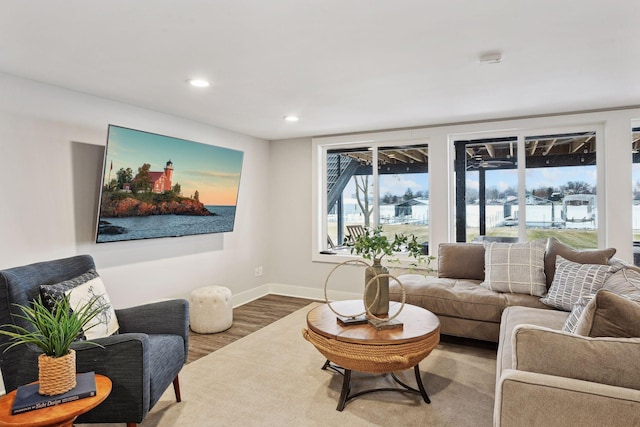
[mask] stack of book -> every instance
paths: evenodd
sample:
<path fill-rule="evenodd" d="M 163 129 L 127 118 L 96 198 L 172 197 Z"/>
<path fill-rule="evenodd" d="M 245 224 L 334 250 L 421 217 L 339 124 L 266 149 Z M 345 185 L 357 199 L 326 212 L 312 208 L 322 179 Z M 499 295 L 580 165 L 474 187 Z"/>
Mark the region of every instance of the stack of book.
<path fill-rule="evenodd" d="M 63 394 L 51 396 L 39 395 L 39 383 L 34 383 L 25 385 L 18 387 L 15 399 L 12 408 L 12 415 L 53 406 L 78 400 L 84 398 L 96 396 L 95 372 L 88 372 L 86 373 L 80 373 L 76 375 L 76 387 Z"/>

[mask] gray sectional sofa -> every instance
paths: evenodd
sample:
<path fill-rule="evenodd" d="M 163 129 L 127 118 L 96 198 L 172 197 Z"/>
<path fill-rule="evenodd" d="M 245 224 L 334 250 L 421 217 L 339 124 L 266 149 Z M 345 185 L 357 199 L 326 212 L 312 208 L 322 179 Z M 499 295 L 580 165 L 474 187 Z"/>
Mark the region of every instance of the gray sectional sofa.
<path fill-rule="evenodd" d="M 506 307 L 513 306 L 524 306 L 545 309 L 545 305 L 539 301 L 539 297 L 517 293 L 501 293 L 480 286 L 485 277 L 485 250 L 483 244 L 473 243 L 444 243 L 438 247 L 438 277 L 416 274 L 406 274 L 398 277 L 405 289 L 407 303 L 425 308 L 438 316 L 441 323 L 441 334 L 498 342 L 499 338 L 501 316 Z M 390 288 L 390 299 L 399 302 L 402 298 L 402 291 L 398 283 L 391 283 Z"/>
<path fill-rule="evenodd" d="M 543 310 L 526 307 L 508 307 L 503 314 L 497 358 L 494 421 L 494 426 L 595 426 L 640 426 L 640 373 L 637 366 L 640 355 L 640 338 L 623 338 L 607 336 L 585 336 L 561 331 L 569 313 L 557 310 Z M 634 314 L 636 325 L 640 325 L 640 304 L 630 302 L 639 309 Z M 599 291 L 596 296 L 600 300 L 606 300 L 607 291 Z M 611 301 L 598 301 L 602 307 Z M 622 313 L 617 313 L 621 319 L 628 316 Z"/>
<path fill-rule="evenodd" d="M 634 267 L 613 258 L 616 249 L 577 251 L 551 238 L 544 247 L 543 274 L 544 285 L 532 294 L 494 290 L 484 277 L 491 270 L 485 265 L 487 244 L 463 243 L 442 244 L 439 248 L 437 277 L 409 274 L 398 276 L 406 293 L 406 302 L 423 307 L 439 316 L 442 334 L 498 342 L 494 420 L 495 426 L 560 426 L 577 425 L 600 426 L 623 426 L 640 425 L 640 372 L 637 368 L 640 352 L 640 274 Z M 396 283 L 391 283 L 390 298 L 400 302 L 403 289 Z M 564 283 L 578 282 L 574 289 Z"/>

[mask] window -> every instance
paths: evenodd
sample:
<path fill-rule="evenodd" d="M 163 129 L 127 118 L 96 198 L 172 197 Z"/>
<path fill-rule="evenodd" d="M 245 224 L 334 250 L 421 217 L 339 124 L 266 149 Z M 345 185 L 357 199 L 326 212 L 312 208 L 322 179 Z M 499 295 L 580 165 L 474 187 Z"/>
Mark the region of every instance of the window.
<path fill-rule="evenodd" d="M 518 222 L 518 210 L 517 137 L 512 137 L 455 141 L 456 155 L 456 240 L 460 242 L 489 239 L 493 240 L 510 241 L 517 240 Z"/>
<path fill-rule="evenodd" d="M 596 161 L 596 131 L 591 131 L 507 136 L 492 138 L 455 140 L 456 206 L 456 241 L 479 241 L 483 240 L 502 241 L 533 240 L 552 236 L 575 248 L 597 248 L 598 236 Z"/>
<path fill-rule="evenodd" d="M 382 226 L 385 234 L 391 236 L 402 233 L 415 235 L 425 248 L 425 254 L 428 247 L 429 200 L 428 159 L 428 147 L 424 145 L 406 147 L 382 147 L 378 149 L 378 201 L 378 224 Z"/>
<path fill-rule="evenodd" d="M 410 233 L 416 235 L 427 251 L 428 245 L 429 207 L 428 144 L 408 144 L 384 143 L 386 144 L 333 148 L 330 143 L 323 147 L 325 151 L 324 162 L 325 178 L 326 208 L 323 220 L 327 235 L 325 249 L 340 250 L 343 243 L 364 228 L 382 226 L 384 234 L 391 238 L 397 233 Z"/>
<path fill-rule="evenodd" d="M 525 137 L 526 166 L 526 238 L 531 240 L 553 236 L 572 247 L 580 249 L 598 247 L 597 223 L 596 138 L 595 131 L 566 134 L 531 136 Z"/>
<path fill-rule="evenodd" d="M 634 127 L 632 130 L 632 182 L 633 196 L 632 211 L 633 245 L 633 261 L 636 266 L 640 266 L 640 127 Z"/>

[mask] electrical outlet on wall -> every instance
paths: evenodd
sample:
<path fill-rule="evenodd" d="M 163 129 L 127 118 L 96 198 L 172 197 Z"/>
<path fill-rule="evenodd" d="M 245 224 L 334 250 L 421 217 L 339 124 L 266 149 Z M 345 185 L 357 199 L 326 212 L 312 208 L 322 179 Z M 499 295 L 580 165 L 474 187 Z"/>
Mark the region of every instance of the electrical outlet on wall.
<path fill-rule="evenodd" d="M 255 276 L 258 277 L 263 275 L 263 266 L 259 266 L 255 268 L 254 273 L 255 271 Z"/>

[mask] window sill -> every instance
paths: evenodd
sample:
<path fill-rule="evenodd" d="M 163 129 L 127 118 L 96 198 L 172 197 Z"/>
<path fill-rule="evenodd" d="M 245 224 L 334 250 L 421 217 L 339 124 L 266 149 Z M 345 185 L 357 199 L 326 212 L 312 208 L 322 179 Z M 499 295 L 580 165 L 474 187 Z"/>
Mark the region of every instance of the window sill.
<path fill-rule="evenodd" d="M 360 256 L 351 254 L 349 249 L 336 248 L 331 250 L 332 254 L 317 252 L 312 255 L 312 262 L 326 263 L 333 264 L 338 264 L 352 260 L 356 260 L 363 261 L 370 265 L 371 265 L 373 261 L 365 259 Z M 390 270 L 411 270 L 407 272 L 413 272 L 419 274 L 426 274 L 435 270 L 433 261 L 428 265 L 424 264 L 424 263 L 414 267 L 415 259 L 402 254 L 398 254 L 397 258 L 400 262 L 389 262 L 386 256 L 381 263 Z"/>

